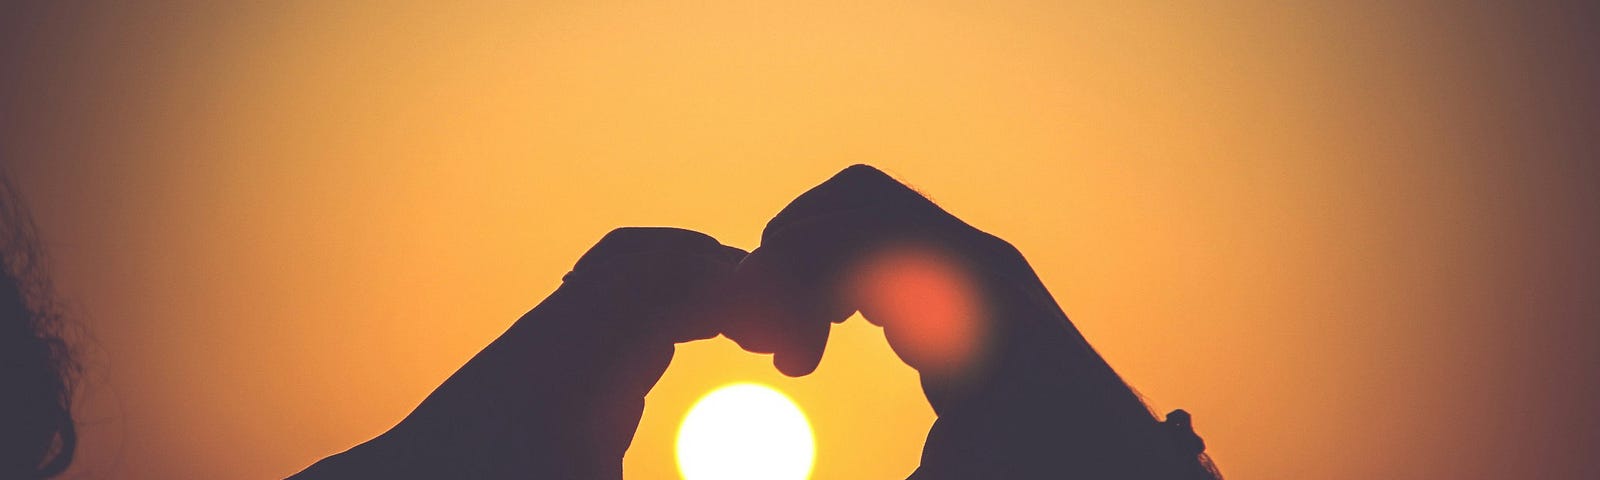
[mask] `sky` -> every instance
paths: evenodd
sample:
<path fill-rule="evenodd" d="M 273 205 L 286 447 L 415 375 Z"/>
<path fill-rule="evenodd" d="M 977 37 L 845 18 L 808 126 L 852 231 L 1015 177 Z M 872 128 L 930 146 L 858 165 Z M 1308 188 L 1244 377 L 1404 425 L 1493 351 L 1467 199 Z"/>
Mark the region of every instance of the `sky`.
<path fill-rule="evenodd" d="M 388 429 L 454 370 L 552 290 L 583 250 L 614 226 L 661 225 L 698 229 L 736 247 L 755 248 L 763 224 L 792 198 L 850 163 L 871 163 L 915 187 L 967 222 L 1016 244 L 1090 342 L 1158 411 L 1185 408 L 1227 478 L 1600 478 L 1600 344 L 1600 88 L 1600 13 L 1581 3 L 1267 2 L 752 2 L 279 2 L 274 4 L 11 2 L 0 8 L 0 163 L 34 209 L 86 368 L 78 404 L 82 444 L 69 478 L 279 478 Z M 723 383 L 757 380 L 784 390 L 805 410 L 817 433 L 816 479 L 901 478 L 914 468 L 933 413 L 876 328 L 857 318 L 838 326 L 816 375 L 790 380 L 722 338 L 684 345 L 654 392 L 624 466 L 629 478 L 673 478 L 672 435 L 693 400 Z"/>

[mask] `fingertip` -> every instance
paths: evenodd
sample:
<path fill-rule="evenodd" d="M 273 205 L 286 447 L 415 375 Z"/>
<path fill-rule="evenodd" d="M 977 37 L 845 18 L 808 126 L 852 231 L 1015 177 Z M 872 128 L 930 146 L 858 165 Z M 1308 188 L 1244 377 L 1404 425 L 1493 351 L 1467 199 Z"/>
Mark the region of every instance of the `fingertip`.
<path fill-rule="evenodd" d="M 814 372 L 819 365 L 824 353 L 832 323 L 825 321 L 794 325 L 797 331 L 793 332 L 794 340 L 787 348 L 775 353 L 773 361 L 776 368 L 785 375 L 791 377 L 800 377 Z"/>
<path fill-rule="evenodd" d="M 820 363 L 820 355 L 813 356 L 796 353 L 788 353 L 780 352 L 773 355 L 773 364 L 779 372 L 789 377 L 800 377 L 813 373 Z"/>

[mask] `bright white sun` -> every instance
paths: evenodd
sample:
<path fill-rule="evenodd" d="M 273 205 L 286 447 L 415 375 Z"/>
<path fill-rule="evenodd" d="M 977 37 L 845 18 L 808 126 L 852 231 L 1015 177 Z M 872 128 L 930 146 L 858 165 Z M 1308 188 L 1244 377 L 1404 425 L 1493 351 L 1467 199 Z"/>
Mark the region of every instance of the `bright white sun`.
<path fill-rule="evenodd" d="M 810 476 L 815 455 L 815 446 L 812 431 L 804 414 L 794 402 L 782 393 L 770 387 L 752 383 L 736 383 L 719 388 L 702 397 L 687 413 L 678 432 L 676 442 L 676 456 L 681 475 L 688 480 L 805 480 Z"/>

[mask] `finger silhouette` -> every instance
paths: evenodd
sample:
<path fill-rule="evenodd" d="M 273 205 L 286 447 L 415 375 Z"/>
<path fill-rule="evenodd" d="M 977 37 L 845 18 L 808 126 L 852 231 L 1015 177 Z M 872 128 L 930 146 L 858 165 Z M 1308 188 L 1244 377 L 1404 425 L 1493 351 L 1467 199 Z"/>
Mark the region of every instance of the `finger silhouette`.
<path fill-rule="evenodd" d="M 621 458 L 632 439 L 643 412 L 644 398 L 669 366 L 676 343 L 715 337 L 720 331 L 713 308 L 726 289 L 733 270 L 746 253 L 736 248 L 725 246 L 706 235 L 680 228 L 631 228 L 615 229 L 580 259 L 566 280 L 575 294 L 587 297 L 578 303 L 597 306 L 599 313 L 581 328 L 611 332 L 612 342 L 602 346 L 583 387 L 592 413 L 573 417 L 569 430 L 580 433 L 596 456 L 595 463 L 619 470 Z"/>
<path fill-rule="evenodd" d="M 960 327 L 979 321 L 977 308 L 943 309 L 977 301 L 980 282 L 968 280 L 970 265 L 997 262 L 973 262 L 963 258 L 982 249 L 967 244 L 983 243 L 992 238 L 960 222 L 920 194 L 870 166 L 851 166 L 798 198 L 769 222 L 761 244 L 739 267 L 737 289 L 748 304 L 767 306 L 760 314 L 744 316 L 752 319 L 729 328 L 728 335 L 748 350 L 774 353 L 774 364 L 785 374 L 796 376 L 812 372 L 822 357 L 829 327 L 859 310 L 872 322 L 884 327 L 898 355 L 921 371 L 946 355 L 931 355 L 932 343 L 947 342 L 976 330 Z M 905 288 L 873 288 L 899 284 Z"/>
<path fill-rule="evenodd" d="M 746 255 L 743 250 L 721 244 L 708 235 L 684 229 L 659 227 L 627 227 L 613 230 L 579 259 L 573 270 L 563 280 L 587 304 L 601 307 L 601 321 L 643 323 L 649 325 L 616 325 L 622 332 L 676 343 L 714 337 L 721 329 L 710 311 L 722 296 L 733 270 Z"/>

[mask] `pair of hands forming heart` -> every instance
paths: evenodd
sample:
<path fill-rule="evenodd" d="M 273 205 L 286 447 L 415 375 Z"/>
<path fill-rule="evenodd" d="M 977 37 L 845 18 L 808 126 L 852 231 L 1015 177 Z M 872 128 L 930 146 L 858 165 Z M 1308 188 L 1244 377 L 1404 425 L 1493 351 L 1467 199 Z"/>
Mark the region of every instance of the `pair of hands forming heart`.
<path fill-rule="evenodd" d="M 581 257 L 563 285 L 442 384 L 403 421 L 375 439 L 313 465 L 293 478 L 621 478 L 623 456 L 642 416 L 645 396 L 668 367 L 677 343 L 726 335 L 749 351 L 773 354 L 775 367 L 788 376 L 806 375 L 819 364 L 831 326 L 857 311 L 884 330 L 894 351 L 921 374 L 923 389 L 938 416 L 925 445 L 921 465 L 911 478 L 1214 478 L 1185 414 L 1161 423 L 1073 327 L 1020 254 L 1006 242 L 966 225 L 911 189 L 869 166 L 852 166 L 797 198 L 768 223 L 759 248 L 748 253 L 696 232 L 670 228 L 624 228 L 613 231 Z"/>

